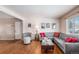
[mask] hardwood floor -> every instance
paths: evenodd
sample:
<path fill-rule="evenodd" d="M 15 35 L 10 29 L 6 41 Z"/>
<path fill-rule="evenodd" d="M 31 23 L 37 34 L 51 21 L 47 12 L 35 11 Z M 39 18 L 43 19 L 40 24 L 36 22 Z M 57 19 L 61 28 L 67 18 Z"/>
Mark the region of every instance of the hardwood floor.
<path fill-rule="evenodd" d="M 58 46 L 54 43 L 54 54 L 63 54 L 63 53 Z"/>
<path fill-rule="evenodd" d="M 8 40 L 4 40 L 6 41 L 0 40 L 0 54 L 53 54 L 53 51 L 51 50 L 46 53 L 42 52 L 43 51 L 45 50 L 41 50 L 41 45 L 40 41 L 33 41 L 29 44 L 28 45 L 24 45 L 22 40 L 10 40 L 12 41 Z M 55 51 L 56 51 L 56 50 L 55 49 Z M 54 51 L 54 53 L 55 53 L 55 52 Z"/>
<path fill-rule="evenodd" d="M 11 40 L 13 41 L 0 41 L 0 54 L 41 54 L 41 49 L 40 42 L 38 41 L 32 41 L 31 44 L 25 45 L 24 46 L 23 41 L 19 40 L 14 40 L 16 41 Z"/>

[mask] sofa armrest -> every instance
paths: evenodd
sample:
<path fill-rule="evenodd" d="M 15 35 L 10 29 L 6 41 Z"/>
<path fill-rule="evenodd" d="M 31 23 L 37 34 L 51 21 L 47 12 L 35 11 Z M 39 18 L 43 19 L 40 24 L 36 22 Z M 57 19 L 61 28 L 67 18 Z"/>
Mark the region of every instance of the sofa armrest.
<path fill-rule="evenodd" d="M 70 54 L 79 53 L 79 42 L 74 43 L 70 43 L 66 42 L 65 45 L 65 53 Z"/>

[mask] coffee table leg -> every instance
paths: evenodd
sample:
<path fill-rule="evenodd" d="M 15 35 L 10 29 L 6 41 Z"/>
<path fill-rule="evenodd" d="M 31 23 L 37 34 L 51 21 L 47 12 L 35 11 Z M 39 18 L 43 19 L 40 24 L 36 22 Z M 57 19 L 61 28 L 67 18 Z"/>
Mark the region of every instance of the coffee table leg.
<path fill-rule="evenodd" d="M 47 53 L 47 49 L 45 49 L 45 53 Z"/>

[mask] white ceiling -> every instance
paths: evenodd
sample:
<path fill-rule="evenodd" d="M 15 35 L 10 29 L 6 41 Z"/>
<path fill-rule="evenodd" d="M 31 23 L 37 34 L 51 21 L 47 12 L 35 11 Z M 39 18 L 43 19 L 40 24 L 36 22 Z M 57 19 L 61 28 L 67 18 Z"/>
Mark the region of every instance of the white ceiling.
<path fill-rule="evenodd" d="M 13 17 L 1 11 L 0 12 L 0 18 L 13 18 Z"/>
<path fill-rule="evenodd" d="M 51 18 L 57 18 L 63 15 L 75 7 L 77 6 L 75 5 L 8 5 L 3 7 L 6 7 L 11 10 L 15 12 L 15 13 L 20 15 L 21 16 L 25 18 L 27 17 L 34 16 L 46 17 Z"/>

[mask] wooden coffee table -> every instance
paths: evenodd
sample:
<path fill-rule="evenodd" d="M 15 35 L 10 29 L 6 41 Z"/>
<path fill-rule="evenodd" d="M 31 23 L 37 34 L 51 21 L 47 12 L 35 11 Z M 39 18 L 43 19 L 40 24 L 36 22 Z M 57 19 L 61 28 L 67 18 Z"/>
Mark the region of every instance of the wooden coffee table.
<path fill-rule="evenodd" d="M 44 45 L 42 41 L 41 46 L 41 50 L 45 52 L 43 53 L 46 53 L 51 50 L 53 53 L 54 47 L 54 43 L 51 41 L 49 42 L 45 44 Z M 51 44 L 48 44 L 49 43 Z"/>

